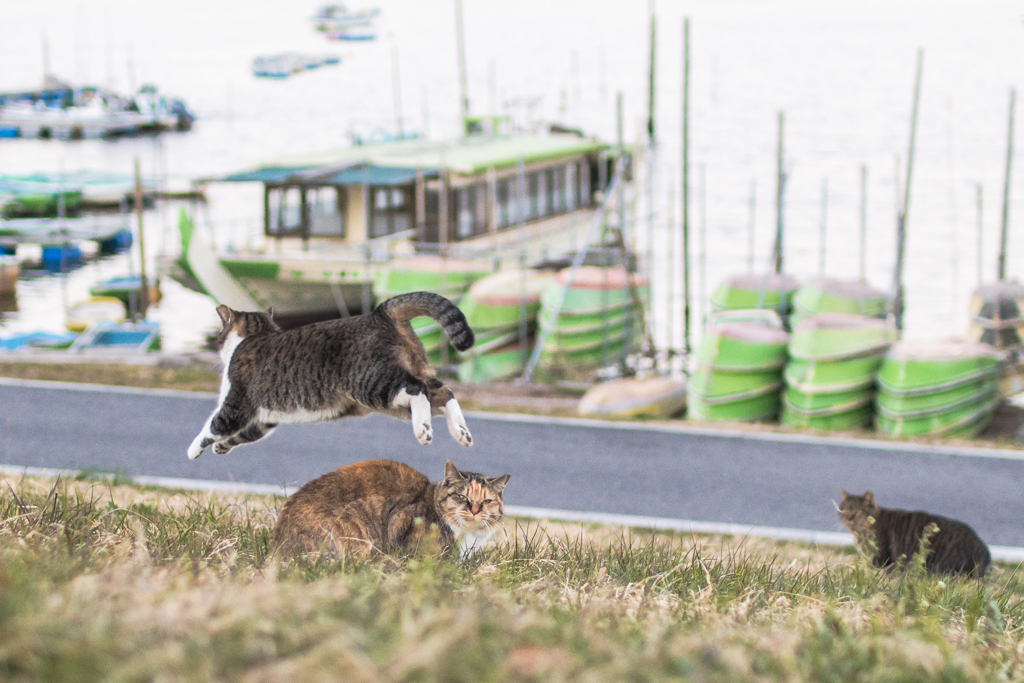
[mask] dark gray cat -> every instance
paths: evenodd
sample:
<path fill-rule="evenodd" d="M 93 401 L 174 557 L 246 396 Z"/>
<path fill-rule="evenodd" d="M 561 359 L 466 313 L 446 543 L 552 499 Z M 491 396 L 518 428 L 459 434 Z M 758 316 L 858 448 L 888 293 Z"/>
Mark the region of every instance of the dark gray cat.
<path fill-rule="evenodd" d="M 978 578 L 983 577 L 990 562 L 990 552 L 986 545 L 969 526 L 961 522 L 924 512 L 883 508 L 877 505 L 872 491 L 868 491 L 862 496 L 854 496 L 841 489 L 842 501 L 838 509 L 840 521 L 852 532 L 861 550 L 866 553 L 870 552 L 869 540 L 873 531 L 875 547 L 873 565 L 880 567 L 903 564 L 919 551 L 922 538 L 927 527 L 931 524 L 938 526 L 938 531 L 929 537 L 925 566 L 931 572 L 939 574 L 968 574 Z"/>
<path fill-rule="evenodd" d="M 225 454 L 235 446 L 265 438 L 279 423 L 313 423 L 377 412 L 412 420 L 415 437 L 425 446 L 432 441 L 431 415 L 445 415 L 450 434 L 464 447 L 473 443 L 459 405 L 450 390 L 443 386 L 429 366 L 423 346 L 408 323 L 413 317 L 426 316 L 436 319 L 458 351 L 473 347 L 474 335 L 461 311 L 445 298 L 425 291 L 390 298 L 367 315 L 322 322 L 282 332 L 269 313 L 235 311 L 223 305 L 216 308 L 224 324 L 217 340 L 224 365 L 219 404 L 189 448 L 188 457 L 194 460 L 211 444 L 215 453 Z"/>

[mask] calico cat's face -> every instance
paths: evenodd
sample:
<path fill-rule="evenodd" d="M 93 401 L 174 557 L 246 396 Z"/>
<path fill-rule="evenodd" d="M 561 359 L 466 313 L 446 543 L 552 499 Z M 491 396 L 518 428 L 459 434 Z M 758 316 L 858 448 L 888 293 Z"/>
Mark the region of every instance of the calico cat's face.
<path fill-rule="evenodd" d="M 280 331 L 280 327 L 272 320 L 272 312 L 242 312 L 234 310 L 225 305 L 218 305 L 217 311 L 224 325 L 218 335 L 218 349 L 222 349 L 231 333 L 235 333 L 239 339 Z"/>
<path fill-rule="evenodd" d="M 446 461 L 445 479 L 436 486 L 435 495 L 438 510 L 442 518 L 457 536 L 472 533 L 494 531 L 503 515 L 502 491 L 510 478 L 508 474 L 498 477 L 490 478 L 477 473 L 459 471 L 450 461 Z"/>
<path fill-rule="evenodd" d="M 877 518 L 880 509 L 876 502 L 872 491 L 867 491 L 863 496 L 854 496 L 841 489 L 842 501 L 838 510 L 840 520 L 854 535 L 869 530 L 871 523 L 868 518 Z"/>

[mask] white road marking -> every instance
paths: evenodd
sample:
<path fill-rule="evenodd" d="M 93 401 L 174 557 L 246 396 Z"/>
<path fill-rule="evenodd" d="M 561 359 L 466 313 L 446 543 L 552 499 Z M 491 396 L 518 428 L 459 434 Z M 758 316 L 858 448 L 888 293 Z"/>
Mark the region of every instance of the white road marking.
<path fill-rule="evenodd" d="M 573 511 L 506 505 L 503 512 L 509 516 L 556 521 L 566 521 L 648 528 L 686 532 L 749 536 L 814 543 L 821 545 L 853 545 L 852 535 L 845 533 L 727 523 L 706 522 L 680 519 L 593 512 Z M 88 476 L 99 479 L 120 479 L 138 484 L 187 490 L 226 493 L 244 493 L 289 496 L 299 488 L 294 484 L 273 485 L 141 475 L 135 476 L 87 472 Z M 0 475 L 15 476 L 76 477 L 82 472 L 74 470 L 8 465 L 0 464 Z M 992 559 L 1009 562 L 1024 562 L 1024 547 L 989 545 Z"/>

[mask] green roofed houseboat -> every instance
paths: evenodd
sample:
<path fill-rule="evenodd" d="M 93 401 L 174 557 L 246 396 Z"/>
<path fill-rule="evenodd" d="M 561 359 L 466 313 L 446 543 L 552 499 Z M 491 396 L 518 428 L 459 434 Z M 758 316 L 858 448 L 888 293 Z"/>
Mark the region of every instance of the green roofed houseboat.
<path fill-rule="evenodd" d="M 422 288 L 457 299 L 475 280 L 491 272 L 564 255 L 584 246 L 582 240 L 609 173 L 608 152 L 601 142 L 576 135 L 522 134 L 503 136 L 471 136 L 447 141 L 409 140 L 372 145 L 358 145 L 334 151 L 276 160 L 222 178 L 217 182 L 262 183 L 262 235 L 246 241 L 260 246 L 214 249 L 210 234 L 181 215 L 182 256 L 161 264 L 168 276 L 235 308 L 262 309 L 273 306 L 276 319 L 287 326 L 364 312 L 389 295 Z"/>

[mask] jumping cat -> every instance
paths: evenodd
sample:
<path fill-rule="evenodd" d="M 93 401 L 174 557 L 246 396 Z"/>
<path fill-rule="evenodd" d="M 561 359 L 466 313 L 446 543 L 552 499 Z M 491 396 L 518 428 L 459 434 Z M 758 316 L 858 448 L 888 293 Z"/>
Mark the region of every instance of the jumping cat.
<path fill-rule="evenodd" d="M 503 514 L 502 492 L 511 475 L 490 478 L 476 473 L 459 471 L 448 459 L 445 464 L 445 478 L 437 484 L 431 484 L 427 477 L 407 465 L 389 460 L 374 460 L 344 466 L 306 483 L 287 500 L 276 524 L 271 545 L 272 552 L 314 552 L 323 550 L 335 555 L 344 551 L 357 554 L 415 549 L 427 531 L 435 526 L 442 546 L 447 550 L 457 546 L 461 557 L 487 542 L 498 527 Z"/>
<path fill-rule="evenodd" d="M 236 311 L 222 304 L 216 309 L 224 324 L 217 341 L 224 366 L 218 405 L 188 449 L 188 458 L 195 459 L 211 444 L 215 453 L 224 454 L 236 446 L 265 438 L 279 423 L 313 423 L 377 412 L 412 421 L 415 436 L 423 446 L 432 441 L 431 415 L 444 415 L 450 433 L 462 446 L 472 446 L 472 438 L 456 398 L 436 377 L 428 362 L 422 345 L 408 322 L 414 317 L 429 316 L 437 320 L 457 350 L 472 348 L 474 336 L 462 312 L 446 298 L 425 291 L 390 298 L 367 315 L 322 322 L 282 332 L 269 313 Z"/>
<path fill-rule="evenodd" d="M 925 566 L 931 572 L 939 574 L 968 574 L 978 578 L 983 577 L 990 562 L 989 548 L 967 524 L 921 511 L 908 511 L 884 508 L 877 505 L 872 491 L 868 491 L 862 496 L 854 496 L 841 489 L 842 501 L 838 508 L 840 521 L 852 532 L 863 552 L 870 552 L 869 533 L 874 532 L 875 549 L 872 561 L 878 567 L 903 564 L 919 551 L 921 540 L 928 525 L 935 524 L 939 530 L 929 537 Z"/>

